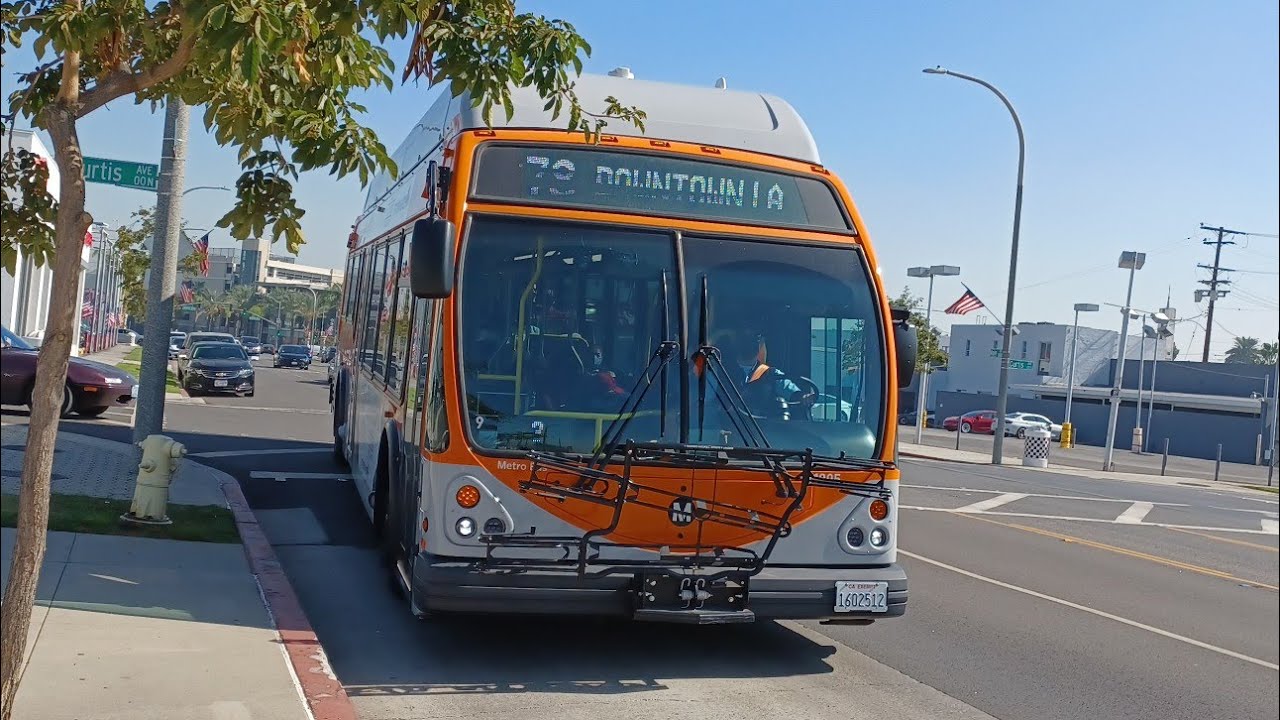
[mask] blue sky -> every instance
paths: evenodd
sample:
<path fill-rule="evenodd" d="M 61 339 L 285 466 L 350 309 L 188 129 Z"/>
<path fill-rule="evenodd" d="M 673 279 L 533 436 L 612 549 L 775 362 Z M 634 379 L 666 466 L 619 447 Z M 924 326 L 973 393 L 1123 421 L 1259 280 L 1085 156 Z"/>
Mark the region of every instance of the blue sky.
<path fill-rule="evenodd" d="M 1002 315 L 1007 278 L 1017 147 L 1011 120 L 997 99 L 981 87 L 952 78 L 923 75 L 921 68 L 938 65 L 981 77 L 999 86 L 1017 107 L 1027 134 L 1027 166 L 1015 320 L 1070 322 L 1073 302 L 1122 303 L 1126 277 L 1115 265 L 1121 249 L 1148 252 L 1147 265 L 1137 276 L 1134 306 L 1158 309 L 1171 288 L 1173 305 L 1184 318 L 1204 313 L 1191 299 L 1212 249 L 1201 245 L 1200 222 L 1268 234 L 1280 228 L 1277 6 L 1273 1 L 1175 2 L 770 2 L 756 1 L 598 3 L 521 1 L 520 8 L 566 18 L 593 44 L 589 73 L 627 64 L 639 78 L 708 86 L 723 75 L 731 88 L 773 93 L 793 103 L 810 126 L 826 164 L 845 179 L 867 223 L 891 292 L 909 284 L 904 270 L 911 265 L 959 264 L 963 276 L 937 280 L 934 306 L 941 309 L 961 295 L 961 280 Z M 1275 238 L 1249 237 L 1224 251 L 1224 266 L 1238 268 L 1232 294 L 1219 304 L 1212 348 L 1218 357 L 1236 334 L 1275 339 L 1279 322 L 1280 251 Z M 300 263 L 341 265 L 345 238 L 364 196 L 358 184 L 318 173 L 303 178 L 297 188 L 308 239 Z M 87 155 L 152 162 L 159 156 L 162 114 L 121 101 L 80 124 Z M 371 111 L 366 121 L 393 149 L 438 91 L 411 84 L 361 98 Z M 201 128 L 195 111 L 186 185 L 232 185 L 237 173 L 234 150 L 218 148 Z M 90 185 L 89 208 L 96 218 L 117 226 L 151 195 L 140 192 Z M 191 226 L 210 228 L 231 201 L 228 193 L 201 191 L 187 195 L 184 215 Z M 1179 346 L 1198 356 L 1204 332 L 1188 321 L 1177 331 Z M 26 52 L 9 55 L 4 74 L 7 95 L 14 70 L 32 62 Z M 1111 309 L 1085 319 L 1092 326 L 1118 328 L 1119 311 Z M 956 318 L 935 310 L 935 323 L 945 328 Z M 221 229 L 213 234 L 214 246 L 232 244 Z M 926 281 L 910 280 L 913 291 L 924 296 Z M 391 53 L 399 62 L 406 48 L 397 45 Z"/>

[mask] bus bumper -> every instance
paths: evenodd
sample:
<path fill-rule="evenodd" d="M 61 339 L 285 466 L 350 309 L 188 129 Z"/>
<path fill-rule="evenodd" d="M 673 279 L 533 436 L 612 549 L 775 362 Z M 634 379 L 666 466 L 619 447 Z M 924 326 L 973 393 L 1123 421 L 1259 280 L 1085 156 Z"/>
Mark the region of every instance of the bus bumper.
<path fill-rule="evenodd" d="M 420 555 L 414 566 L 414 603 L 418 611 L 555 615 L 636 616 L 640 576 L 627 573 L 581 578 L 572 570 L 487 571 L 476 569 L 472 563 Z M 904 615 L 907 602 L 907 578 L 900 564 L 877 567 L 839 568 L 767 567 L 748 581 L 748 606 L 757 619 L 804 619 L 873 620 Z M 834 612 L 836 581 L 887 582 L 887 612 Z"/>

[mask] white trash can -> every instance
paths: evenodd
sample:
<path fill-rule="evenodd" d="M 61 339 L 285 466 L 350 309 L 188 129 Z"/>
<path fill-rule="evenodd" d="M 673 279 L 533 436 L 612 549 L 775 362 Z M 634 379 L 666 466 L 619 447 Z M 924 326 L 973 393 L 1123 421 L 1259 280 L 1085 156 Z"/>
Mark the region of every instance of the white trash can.
<path fill-rule="evenodd" d="M 1029 467 L 1048 468 L 1051 439 L 1051 434 L 1048 430 L 1041 428 L 1030 428 L 1025 431 L 1023 465 Z"/>

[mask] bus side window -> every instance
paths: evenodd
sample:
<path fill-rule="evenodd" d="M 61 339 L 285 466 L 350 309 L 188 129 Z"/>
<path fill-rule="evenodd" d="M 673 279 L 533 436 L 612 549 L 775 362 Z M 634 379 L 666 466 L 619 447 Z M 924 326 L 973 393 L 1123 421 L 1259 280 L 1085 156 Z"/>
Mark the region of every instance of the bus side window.
<path fill-rule="evenodd" d="M 429 312 L 431 318 L 429 324 L 430 345 L 427 354 L 427 373 L 426 384 L 422 391 L 427 394 L 426 405 L 426 438 L 428 451 L 441 452 L 447 448 L 449 440 L 448 435 L 447 409 L 445 402 L 445 385 L 443 367 L 443 349 L 442 302 L 436 302 Z"/>

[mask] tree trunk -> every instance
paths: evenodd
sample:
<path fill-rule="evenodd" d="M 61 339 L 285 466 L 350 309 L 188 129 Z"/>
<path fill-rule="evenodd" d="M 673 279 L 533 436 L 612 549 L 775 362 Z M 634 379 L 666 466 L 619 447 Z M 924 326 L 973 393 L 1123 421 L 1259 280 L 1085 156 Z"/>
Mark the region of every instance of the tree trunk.
<path fill-rule="evenodd" d="M 44 110 L 45 127 L 51 135 L 60 176 L 59 203 L 56 218 L 56 250 L 46 332 L 39 352 L 19 498 L 16 539 L 9 576 L 0 611 L 0 691 L 0 720 L 9 720 L 18 686 L 40 570 L 46 548 L 53 457 L 70 350 L 77 337 L 81 302 L 78 293 L 85 234 L 92 218 L 84 212 L 85 196 L 82 155 L 75 124 L 74 106 L 60 102 Z"/>

